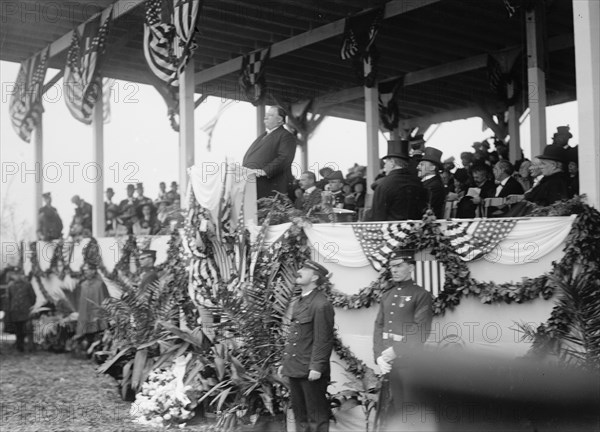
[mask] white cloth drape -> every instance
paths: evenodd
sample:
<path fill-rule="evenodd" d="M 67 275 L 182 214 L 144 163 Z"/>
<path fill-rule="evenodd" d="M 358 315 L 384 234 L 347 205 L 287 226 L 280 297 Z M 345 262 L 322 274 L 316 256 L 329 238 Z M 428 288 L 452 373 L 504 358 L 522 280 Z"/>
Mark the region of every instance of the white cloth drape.
<path fill-rule="evenodd" d="M 347 267 L 364 267 L 370 265 L 368 260 L 361 247 L 355 235 L 351 225 L 327 224 L 317 224 L 303 228 L 306 234 L 310 245 L 313 249 L 317 250 L 324 259 L 325 265 L 329 261 Z"/>

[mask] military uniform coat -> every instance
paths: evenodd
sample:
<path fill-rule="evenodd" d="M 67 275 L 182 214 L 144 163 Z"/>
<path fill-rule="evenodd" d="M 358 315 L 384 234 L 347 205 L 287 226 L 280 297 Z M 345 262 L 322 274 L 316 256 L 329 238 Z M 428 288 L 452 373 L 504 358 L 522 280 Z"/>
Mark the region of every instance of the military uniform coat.
<path fill-rule="evenodd" d="M 141 273 L 141 280 L 139 286 L 140 290 L 144 289 L 151 284 L 159 280 L 158 273 L 153 267 Z"/>
<path fill-rule="evenodd" d="M 442 219 L 444 216 L 446 192 L 444 185 L 440 176 L 436 174 L 433 177 L 421 182 L 423 186 L 427 192 L 428 204 L 431 208 L 435 215 L 437 219 Z"/>
<path fill-rule="evenodd" d="M 299 298 L 294 304 L 288 338 L 284 351 L 282 361 L 282 375 L 294 378 L 307 378 L 310 370 L 314 370 L 328 376 L 330 369 L 330 357 L 333 345 L 334 309 L 324 293 L 315 288 L 309 295 Z"/>
<path fill-rule="evenodd" d="M 413 175 L 406 169 L 394 169 L 387 175 L 379 181 L 374 193 L 370 221 L 386 221 L 405 220 L 409 219 L 418 220 L 422 218 L 423 212 L 426 205 L 426 192 L 417 176 Z"/>
<path fill-rule="evenodd" d="M 375 361 L 386 348 L 393 347 L 397 357 L 405 356 L 413 350 L 421 348 L 425 342 L 430 331 L 433 314 L 431 294 L 411 280 L 398 283 L 392 288 L 383 293 L 378 314 L 375 321 L 374 332 L 374 344 L 373 349 Z"/>
<path fill-rule="evenodd" d="M 257 178 L 257 199 L 273 195 L 273 189 L 284 194 L 288 194 L 288 186 L 293 179 L 291 171 L 291 165 L 294 159 L 297 143 L 296 138 L 284 128 L 281 126 L 267 134 L 266 132 L 260 135 L 251 145 L 244 156 L 242 166 L 252 169 L 261 169 L 266 172 L 266 176 Z"/>

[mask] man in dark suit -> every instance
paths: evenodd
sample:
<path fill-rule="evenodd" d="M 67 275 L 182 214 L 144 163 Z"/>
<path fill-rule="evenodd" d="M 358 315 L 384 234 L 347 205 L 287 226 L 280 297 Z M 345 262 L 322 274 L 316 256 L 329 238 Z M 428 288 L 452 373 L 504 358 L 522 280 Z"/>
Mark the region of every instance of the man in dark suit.
<path fill-rule="evenodd" d="M 446 191 L 439 172 L 442 166 L 441 157 L 442 151 L 432 147 L 427 147 L 417 167 L 417 172 L 423 186 L 427 192 L 427 203 L 434 213 L 437 219 L 442 219 L 444 215 L 446 195 Z"/>
<path fill-rule="evenodd" d="M 491 174 L 488 166 L 480 163 L 472 166 L 472 175 L 474 186 L 469 188 L 470 189 L 479 190 L 479 196 L 470 196 L 468 190 L 467 193 L 459 202 L 457 206 L 457 218 L 474 218 L 476 215 L 476 210 L 485 198 L 490 198 L 495 196 L 496 186 L 494 182 L 490 177 Z"/>
<path fill-rule="evenodd" d="M 302 210 L 305 214 L 321 203 L 321 197 L 322 191 L 316 185 L 316 177 L 314 173 L 306 170 L 301 176 L 299 182 L 301 188 L 303 192 L 301 196 L 296 200 L 295 205 L 296 208 Z"/>
<path fill-rule="evenodd" d="M 52 206 L 52 200 L 51 193 L 47 192 L 42 195 L 44 205 L 39 209 L 38 218 L 38 240 L 48 241 L 62 238 L 63 223 L 55 207 Z"/>
<path fill-rule="evenodd" d="M 548 206 L 558 201 L 567 199 L 572 196 L 569 189 L 569 181 L 568 176 L 564 169 L 564 164 L 567 159 L 567 155 L 566 150 L 557 145 L 548 145 L 544 150 L 543 154 L 536 157 L 541 162 L 540 166 L 543 177 L 538 185 L 525 194 L 525 199 L 539 206 Z"/>
<path fill-rule="evenodd" d="M 296 424 L 296 432 L 327 432 L 329 428 L 329 403 L 326 396 L 330 375 L 330 356 L 332 351 L 334 338 L 334 310 L 329 300 L 320 288 L 328 280 L 329 272 L 325 267 L 311 260 L 307 260 L 298 272 L 296 283 L 303 290 L 300 296 L 294 303 L 288 340 L 285 347 L 279 374 L 289 378 L 290 396 Z"/>
<path fill-rule="evenodd" d="M 257 179 L 257 199 L 273 195 L 273 190 L 284 194 L 288 194 L 288 187 L 292 180 L 291 165 L 294 159 L 297 142 L 295 137 L 283 127 L 285 122 L 286 114 L 282 107 L 273 106 L 267 110 L 264 120 L 266 131 L 255 140 L 247 151 L 243 159 L 242 165 L 247 168 L 255 170 Z"/>
<path fill-rule="evenodd" d="M 379 181 L 374 193 L 371 213 L 366 219 L 372 221 L 389 221 L 413 219 L 420 220 L 426 205 L 426 192 L 417 176 L 409 171 L 408 141 L 392 140 L 388 142 L 388 154 L 382 158 L 386 175 Z"/>
<path fill-rule="evenodd" d="M 514 167 L 508 160 L 499 160 L 494 166 L 493 171 L 496 185 L 497 185 L 494 197 L 497 198 L 505 198 L 510 195 L 520 195 L 524 193 L 522 186 L 512 175 L 514 172 Z M 509 209 L 507 205 L 496 207 L 490 207 L 487 212 L 488 216 L 501 217 L 505 215 Z"/>

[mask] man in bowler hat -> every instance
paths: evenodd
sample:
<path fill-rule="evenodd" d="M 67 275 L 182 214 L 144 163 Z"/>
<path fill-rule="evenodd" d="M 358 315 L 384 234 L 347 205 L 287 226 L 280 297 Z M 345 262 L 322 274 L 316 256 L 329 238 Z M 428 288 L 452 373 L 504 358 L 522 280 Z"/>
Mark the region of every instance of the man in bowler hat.
<path fill-rule="evenodd" d="M 297 141 L 293 134 L 284 128 L 286 113 L 281 107 L 273 106 L 266 111 L 264 122 L 266 131 L 257 138 L 251 145 L 244 156 L 242 165 L 247 168 L 255 170 L 256 176 L 257 199 L 273 195 L 273 190 L 284 194 L 288 194 L 288 187 L 292 180 L 291 165 L 294 159 Z"/>
<path fill-rule="evenodd" d="M 330 410 L 326 394 L 330 376 L 330 357 L 333 347 L 334 309 L 321 287 L 328 281 L 329 272 L 325 267 L 311 260 L 307 260 L 298 272 L 296 283 L 302 290 L 300 297 L 294 302 L 290 328 L 279 371 L 280 375 L 289 378 L 290 395 L 297 432 L 328 432 Z"/>
<path fill-rule="evenodd" d="M 371 213 L 366 220 L 375 221 L 389 221 L 413 219 L 417 220 L 421 219 L 426 203 L 426 192 L 417 176 L 409 170 L 409 162 L 408 141 L 390 140 L 388 144 L 388 154 L 383 157 L 384 169 L 386 176 L 379 181 L 374 193 Z"/>
<path fill-rule="evenodd" d="M 442 151 L 432 147 L 427 147 L 417 167 L 418 176 L 427 192 L 428 204 L 434 213 L 437 219 L 442 219 L 444 216 L 446 193 L 443 182 L 439 173 L 442 166 L 441 157 Z"/>

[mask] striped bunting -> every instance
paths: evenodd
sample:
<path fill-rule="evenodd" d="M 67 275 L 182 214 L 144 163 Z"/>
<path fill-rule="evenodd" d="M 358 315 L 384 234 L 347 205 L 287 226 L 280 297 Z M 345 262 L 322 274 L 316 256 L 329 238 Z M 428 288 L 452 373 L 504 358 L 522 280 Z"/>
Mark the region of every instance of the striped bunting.
<path fill-rule="evenodd" d="M 42 98 L 43 86 L 48 64 L 48 55 L 49 49 L 46 48 L 23 62 L 19 70 L 15 84 L 15 90 L 11 97 L 9 108 L 12 126 L 22 140 L 30 142 L 32 130 L 38 125 L 43 112 Z"/>
<path fill-rule="evenodd" d="M 480 221 L 462 222 L 453 222 L 449 223 L 445 231 L 445 235 L 460 256 L 463 261 L 470 261 L 478 259 L 490 252 L 512 231 L 517 222 L 516 220 L 478 220 Z"/>
<path fill-rule="evenodd" d="M 100 24 L 103 14 L 91 21 L 86 23 L 80 36 L 78 29 L 74 29 L 71 44 L 67 56 L 67 61 L 63 81 L 63 85 L 65 92 L 65 102 L 72 115 L 78 120 L 86 124 L 90 124 L 94 106 L 96 102 L 101 84 L 101 60 L 104 53 L 112 14 L 111 8 L 101 26 Z"/>
<path fill-rule="evenodd" d="M 400 243 L 414 228 L 414 224 L 410 222 L 402 223 L 359 224 L 352 225 L 356 237 L 369 261 L 375 270 L 379 271 L 386 265 L 390 255 L 398 247 Z"/>

